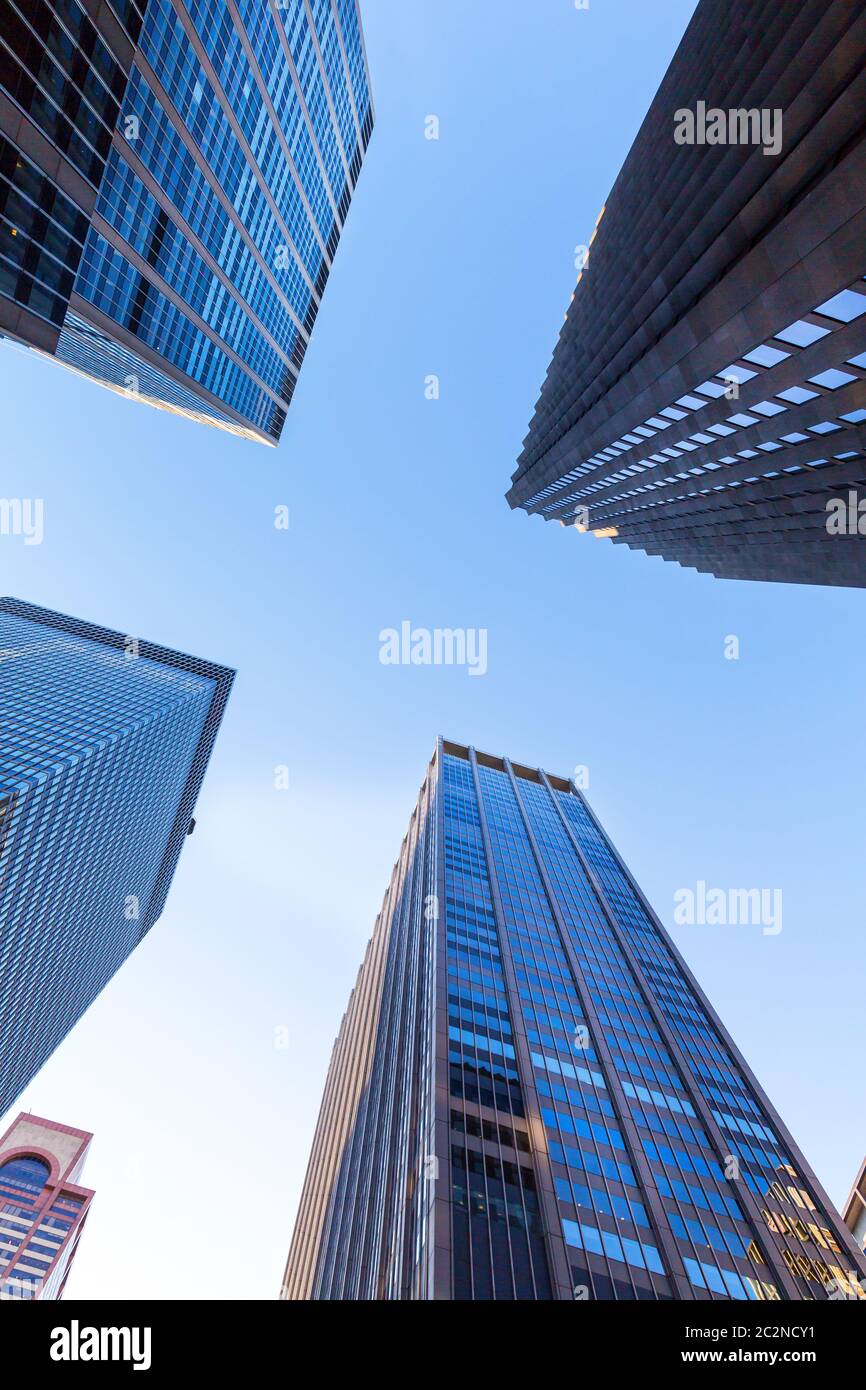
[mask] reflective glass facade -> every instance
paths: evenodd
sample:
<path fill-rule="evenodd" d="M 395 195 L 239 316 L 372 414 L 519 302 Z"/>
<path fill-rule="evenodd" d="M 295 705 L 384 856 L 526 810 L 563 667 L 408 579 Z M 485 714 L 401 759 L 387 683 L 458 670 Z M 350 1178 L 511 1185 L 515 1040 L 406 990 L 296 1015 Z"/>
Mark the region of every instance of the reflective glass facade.
<path fill-rule="evenodd" d="M 230 670 L 14 600 L 0 599 L 0 1114 L 12 1103 L 160 915 L 185 838 L 233 678 Z"/>
<path fill-rule="evenodd" d="M 866 125 L 866 0 L 827 5 L 824 0 L 701 0 L 594 227 L 579 235 L 581 270 L 508 492 L 509 505 L 718 577 L 866 587 L 866 526 L 858 527 L 856 504 L 866 497 Z M 678 143 L 680 116 L 711 113 L 714 127 Z M 777 148 L 764 145 L 757 123 L 778 133 Z M 841 520 L 853 495 L 852 525 Z"/>
<path fill-rule="evenodd" d="M 866 1265 L 844 1224 L 583 798 L 569 781 L 440 740 L 335 1046 L 284 1280 L 284 1299 L 621 1300 L 813 1300 L 857 1296 Z"/>
<path fill-rule="evenodd" d="M 79 0 L 0 1 L 0 330 L 129 395 L 268 444 L 279 438 L 371 133 L 374 119 L 357 0 L 115 0 L 97 8 Z"/>
<path fill-rule="evenodd" d="M 0 1301 L 19 1299 L 57 1300 L 61 1298 L 94 1193 L 79 1183 L 92 1135 L 27 1113 L 17 1117 L 0 1140 Z"/>

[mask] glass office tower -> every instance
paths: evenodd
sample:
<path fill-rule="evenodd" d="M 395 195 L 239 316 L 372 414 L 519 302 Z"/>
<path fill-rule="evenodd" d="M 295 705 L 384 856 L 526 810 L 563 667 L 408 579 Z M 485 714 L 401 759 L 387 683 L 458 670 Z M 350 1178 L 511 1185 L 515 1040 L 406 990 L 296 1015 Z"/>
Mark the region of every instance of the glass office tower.
<path fill-rule="evenodd" d="M 717 577 L 866 587 L 866 0 L 700 0 L 594 229 L 576 230 L 581 270 L 508 492 L 510 506 Z M 579 173 L 579 147 L 571 163 Z"/>
<path fill-rule="evenodd" d="M 0 1300 L 24 1299 L 57 1300 L 61 1299 L 94 1193 L 79 1183 L 92 1135 L 27 1113 L 20 1113 L 0 1140 Z"/>
<path fill-rule="evenodd" d="M 261 442 L 277 443 L 372 131 L 373 111 L 357 0 L 110 0 L 98 5 L 78 0 L 0 0 L 0 331 L 128 395 Z"/>
<path fill-rule="evenodd" d="M 577 788 L 567 780 L 439 740 L 335 1045 L 284 1279 L 284 1299 L 793 1300 L 856 1297 L 866 1264 L 842 1221 Z"/>
<path fill-rule="evenodd" d="M 0 1115 L 7 1109 L 160 916 L 185 838 L 192 829 L 194 808 L 233 679 L 233 671 L 12 599 L 0 599 Z"/>

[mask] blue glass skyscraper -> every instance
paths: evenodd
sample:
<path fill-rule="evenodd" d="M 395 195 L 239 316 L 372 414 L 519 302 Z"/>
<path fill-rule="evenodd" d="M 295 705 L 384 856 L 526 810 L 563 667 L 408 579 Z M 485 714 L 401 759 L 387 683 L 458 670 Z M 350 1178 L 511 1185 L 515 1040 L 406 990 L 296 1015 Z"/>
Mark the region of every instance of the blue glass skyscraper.
<path fill-rule="evenodd" d="M 0 331 L 134 397 L 268 444 L 279 438 L 371 134 L 373 113 L 357 0 L 108 0 L 98 7 L 79 0 L 0 1 Z"/>
<path fill-rule="evenodd" d="M 574 783 L 439 739 L 334 1048 L 281 1293 L 288 1299 L 808 1301 L 863 1296 L 865 1260 L 805 1159 Z"/>
<path fill-rule="evenodd" d="M 0 1114 L 8 1108 L 161 914 L 184 840 L 193 826 L 193 811 L 233 679 L 231 670 L 9 598 L 0 600 Z"/>

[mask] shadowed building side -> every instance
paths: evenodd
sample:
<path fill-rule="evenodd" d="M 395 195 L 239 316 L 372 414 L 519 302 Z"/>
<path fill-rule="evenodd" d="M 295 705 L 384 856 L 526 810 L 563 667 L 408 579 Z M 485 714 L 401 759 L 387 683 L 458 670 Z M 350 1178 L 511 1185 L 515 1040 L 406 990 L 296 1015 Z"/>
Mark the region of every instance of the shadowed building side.
<path fill-rule="evenodd" d="M 402 1138 L 393 1115 L 383 1111 L 383 1064 L 393 1067 L 396 1055 L 417 1032 L 420 1039 L 429 1023 L 429 1009 L 420 1013 L 423 991 L 414 1004 L 402 994 L 408 990 L 407 961 L 415 955 L 414 973 L 418 970 L 417 950 L 409 950 L 410 927 L 418 945 L 423 934 L 431 946 L 430 933 L 419 930 L 425 914 L 433 909 L 422 890 L 424 874 L 431 888 L 433 842 L 431 773 L 422 788 L 333 1051 L 280 1296 L 290 1300 L 342 1296 L 332 1290 L 338 1280 L 352 1276 L 332 1252 L 324 1269 L 323 1250 L 345 1250 L 345 1266 L 355 1261 L 378 1298 L 392 1271 L 385 1264 L 381 1214 L 376 1250 L 371 1249 L 370 1233 L 374 1222 L 367 1217 L 375 1198 L 365 1181 L 361 1154 L 377 1144 L 385 1168 L 399 1173 L 399 1182 L 388 1181 L 393 1190 L 389 1227 L 393 1231 L 401 1220 L 406 1191 L 424 1192 L 417 1179 L 419 1137 L 410 1138 L 405 1126 L 410 1114 L 404 1111 Z M 416 1211 L 417 1228 L 426 1230 L 426 1223 Z M 404 1076 L 409 1087 L 412 1079 L 404 1064 Z M 401 1020 L 395 1037 L 395 1009 Z M 385 1093 L 394 1097 L 393 1079 Z M 418 1127 L 417 1116 L 412 1116 L 412 1130 Z M 411 1016 L 399 1012 L 409 1007 Z"/>
<path fill-rule="evenodd" d="M 306 1300 L 312 1296 L 318 1257 L 324 1229 L 329 1225 L 333 1210 L 333 1196 L 343 1170 L 344 1157 L 364 1099 L 369 1078 L 388 929 L 380 920 L 371 939 L 332 1053 L 324 1093 L 285 1272 L 281 1298 L 289 1300 Z"/>

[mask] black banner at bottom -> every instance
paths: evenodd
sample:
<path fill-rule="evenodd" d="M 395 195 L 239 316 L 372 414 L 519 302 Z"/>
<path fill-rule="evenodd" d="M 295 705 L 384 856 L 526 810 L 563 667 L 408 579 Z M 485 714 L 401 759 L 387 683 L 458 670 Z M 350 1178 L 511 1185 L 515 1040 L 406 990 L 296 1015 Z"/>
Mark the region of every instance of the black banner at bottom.
<path fill-rule="evenodd" d="M 622 1371 L 663 1374 L 676 1368 L 701 1374 L 706 1366 L 756 1368 L 771 1376 L 792 1366 L 809 1368 L 824 1377 L 858 1363 L 866 1306 L 861 1303 L 604 1303 L 480 1305 L 453 1304 L 423 1311 L 419 1305 L 185 1302 L 0 1303 L 0 1353 L 6 1384 L 17 1370 L 36 1380 L 98 1375 L 104 1370 L 159 1379 L 186 1373 L 248 1374 L 264 1364 L 289 1375 L 314 1356 L 322 1370 L 345 1358 L 356 1371 L 366 1362 L 390 1363 L 388 1337 L 395 1335 L 394 1351 L 405 1357 L 405 1332 L 424 1337 L 460 1323 L 460 1333 L 476 1331 L 483 1339 L 483 1359 L 513 1361 L 515 1352 L 533 1347 L 544 1356 L 603 1357 L 610 1376 Z M 435 1339 L 421 1352 L 426 1372 L 435 1374 Z M 443 1350 L 442 1375 L 455 1374 L 453 1358 Z M 464 1353 L 472 1343 L 460 1338 Z"/>

